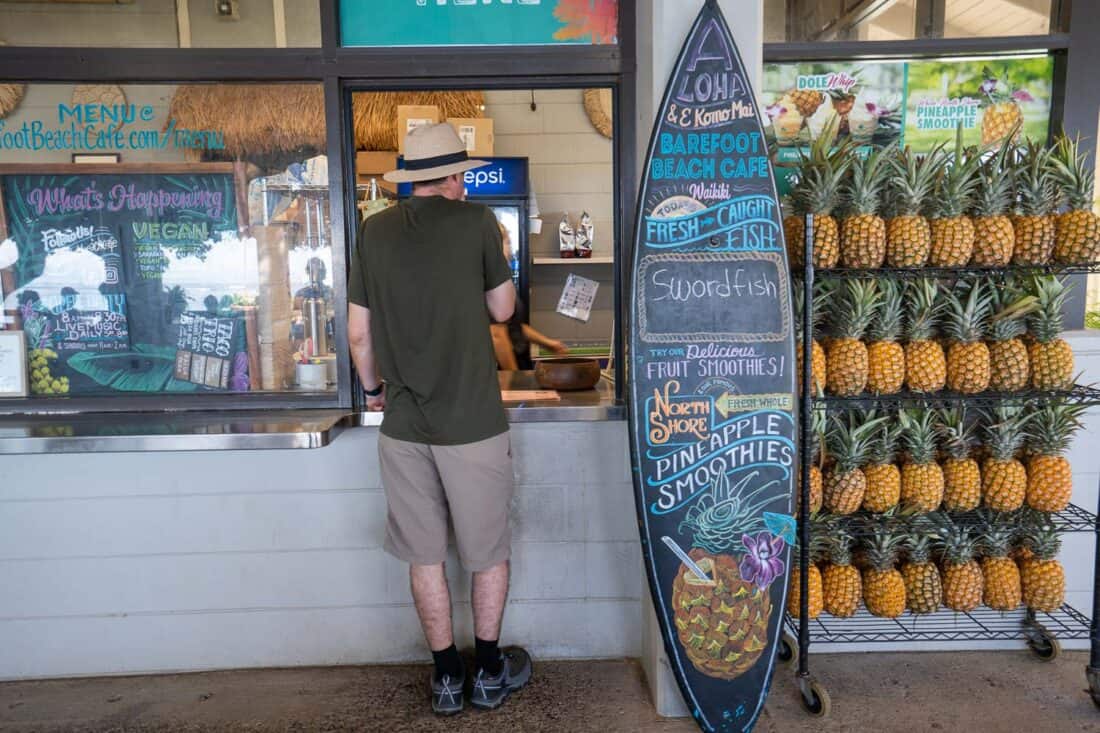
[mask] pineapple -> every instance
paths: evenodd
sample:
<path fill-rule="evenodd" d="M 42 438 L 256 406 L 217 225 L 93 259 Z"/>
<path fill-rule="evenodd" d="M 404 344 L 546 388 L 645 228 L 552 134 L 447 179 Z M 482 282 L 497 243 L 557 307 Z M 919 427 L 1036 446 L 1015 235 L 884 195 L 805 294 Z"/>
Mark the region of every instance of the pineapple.
<path fill-rule="evenodd" d="M 1029 344 L 1028 351 L 1031 373 L 1031 385 L 1039 390 L 1058 390 L 1070 388 L 1073 381 L 1074 357 L 1073 350 L 1065 340 L 1059 337 L 1062 329 L 1062 308 L 1068 293 L 1067 285 L 1055 277 L 1037 277 L 1033 279 L 1032 294 L 1037 298 L 1038 308 L 1028 317 L 1028 324 L 1034 341 Z"/>
<path fill-rule="evenodd" d="M 1033 611 L 1053 612 L 1063 605 L 1065 598 L 1065 571 L 1057 557 L 1061 544 L 1060 538 L 1055 529 L 1045 525 L 1032 528 L 1028 530 L 1029 543 L 1034 554 L 1020 563 L 1023 602 Z"/>
<path fill-rule="evenodd" d="M 944 492 L 943 507 L 947 512 L 967 512 L 977 508 L 981 501 L 981 476 L 978 462 L 970 455 L 974 446 L 973 431 L 973 423 L 967 420 L 965 407 L 960 406 L 942 410 L 940 415 L 939 432 L 943 449 L 946 455 L 941 464 L 944 475 Z"/>
<path fill-rule="evenodd" d="M 827 346 L 826 386 L 830 392 L 839 396 L 854 396 L 863 392 L 867 382 L 869 365 L 867 348 L 861 339 L 874 318 L 880 299 L 875 281 L 853 279 L 845 282 L 833 297 L 832 321 L 834 338 Z"/>
<path fill-rule="evenodd" d="M 1088 164 L 1088 155 L 1079 153 L 1079 141 L 1073 142 L 1063 135 L 1057 142 L 1050 160 L 1051 172 L 1061 195 L 1061 203 L 1068 209 L 1055 217 L 1055 245 L 1053 255 L 1054 260 L 1059 263 L 1082 264 L 1100 261 L 1100 217 L 1093 210 L 1094 169 Z"/>
<path fill-rule="evenodd" d="M 969 263 L 973 254 L 975 238 L 975 227 L 967 213 L 978 183 L 976 172 L 982 161 L 979 155 L 966 152 L 963 145 L 963 130 L 961 122 L 957 127 L 955 151 L 945 171 L 935 181 L 930 223 L 931 235 L 930 264 L 937 267 L 962 267 Z"/>
<path fill-rule="evenodd" d="M 984 415 L 983 431 L 989 454 L 982 464 L 982 492 L 984 505 L 995 511 L 1007 512 L 1019 509 L 1024 503 L 1027 487 L 1027 475 L 1024 466 L 1015 456 L 1028 437 L 1027 427 L 1031 417 L 1021 406 L 1005 404 L 994 408 Z"/>
<path fill-rule="evenodd" d="M 863 469 L 867 484 L 862 506 L 864 510 L 874 513 L 884 513 L 894 508 L 900 500 L 901 492 L 901 472 L 894 462 L 897 451 L 897 442 L 900 435 L 900 427 L 896 421 L 887 421 L 880 426 L 874 435 L 869 454 L 869 463 Z"/>
<path fill-rule="evenodd" d="M 846 143 L 833 149 L 839 123 L 835 117 L 827 123 L 820 136 L 811 143 L 809 155 L 800 152 L 801 159 L 797 180 L 792 189 L 790 196 L 793 213 L 783 219 L 784 234 L 792 267 L 804 266 L 805 236 L 805 214 L 813 214 L 813 267 L 821 269 L 835 268 L 839 258 L 839 235 L 837 221 L 831 214 L 838 202 L 840 182 L 844 176 L 851 161 L 850 145 Z"/>
<path fill-rule="evenodd" d="M 713 678 L 734 679 L 753 667 L 768 645 L 768 626 L 771 609 L 771 596 L 767 583 L 761 583 L 759 576 L 742 577 L 743 568 L 751 568 L 747 538 L 768 544 L 757 556 L 770 555 L 775 547 L 763 521 L 761 509 L 782 497 L 760 499 L 760 495 L 771 488 L 767 484 L 755 489 L 748 485 L 755 477 L 755 473 L 733 486 L 724 473 L 718 473 L 687 512 L 679 528 L 679 532 L 690 531 L 693 544 L 688 555 L 708 577 L 704 581 L 682 563 L 673 583 L 671 601 L 675 629 L 686 656 L 698 672 Z"/>
<path fill-rule="evenodd" d="M 936 511 L 943 501 L 945 486 L 943 469 L 936 461 L 937 414 L 933 409 L 904 409 L 899 411 L 898 417 L 902 431 L 902 441 L 908 457 L 901 470 L 901 504 L 913 511 L 926 513 Z"/>
<path fill-rule="evenodd" d="M 827 447 L 834 463 L 825 475 L 824 488 L 824 507 L 834 514 L 850 514 L 860 509 L 868 485 L 862 466 L 866 461 L 874 434 L 888 418 L 882 417 L 862 422 L 855 413 L 848 413 L 846 424 L 840 416 L 832 415 L 830 428 L 827 434 Z"/>
<path fill-rule="evenodd" d="M 833 616 L 847 618 L 855 615 L 862 597 L 862 584 L 861 573 L 852 563 L 852 548 L 854 536 L 840 524 L 830 531 L 826 547 L 828 561 L 822 572 L 824 599 L 824 609 Z"/>
<path fill-rule="evenodd" d="M 882 266 L 886 252 L 886 225 L 879 212 L 885 176 L 889 173 L 886 148 L 878 148 L 863 158 L 855 157 L 848 174 L 841 186 L 841 194 L 849 214 L 841 221 L 840 238 L 840 264 L 847 268 L 876 268 Z"/>
<path fill-rule="evenodd" d="M 1021 339 L 1027 329 L 1025 318 L 1038 307 L 1038 300 L 1033 296 L 1024 294 L 1014 281 L 1010 280 L 1002 286 L 994 288 L 993 309 L 989 330 L 990 374 L 990 389 L 1003 392 L 1014 392 L 1026 388 L 1030 375 L 1027 347 Z"/>
<path fill-rule="evenodd" d="M 866 549 L 866 559 L 869 565 L 862 573 L 864 603 L 871 614 L 882 617 L 895 618 L 901 615 L 906 607 L 906 586 L 902 575 L 895 566 L 898 554 L 904 544 L 905 538 L 894 519 L 888 518 L 870 524 L 871 541 Z"/>
<path fill-rule="evenodd" d="M 943 598 L 943 589 L 939 570 L 930 558 L 937 536 L 930 522 L 916 520 L 911 527 L 906 541 L 907 561 L 900 567 L 905 586 L 908 609 L 914 614 L 929 614 L 940 610 Z"/>
<path fill-rule="evenodd" d="M 1015 191 L 1012 175 L 1013 169 L 1009 161 L 1014 149 L 1011 138 L 1006 138 L 999 151 L 988 159 L 979 169 L 977 175 L 978 182 L 971 214 L 975 230 L 974 250 L 972 260 L 972 265 L 984 267 L 1003 267 L 1011 261 L 1015 245 L 1015 236 L 1012 223 L 1007 214 L 1014 201 Z"/>
<path fill-rule="evenodd" d="M 971 535 L 967 527 L 956 523 L 946 516 L 942 516 L 938 519 L 941 525 L 943 558 L 943 590 L 944 604 L 947 608 L 960 612 L 969 612 L 974 610 L 981 604 L 984 584 L 981 566 L 974 558 L 978 542 L 977 538 Z"/>
<path fill-rule="evenodd" d="M 810 561 L 807 570 L 807 617 L 815 620 L 824 608 L 824 594 L 822 582 L 822 574 L 817 564 L 825 545 L 826 535 L 822 530 L 823 520 L 816 515 L 811 516 L 809 552 Z M 787 613 L 794 618 L 799 618 L 801 611 L 801 556 L 797 542 L 791 554 L 791 571 L 789 575 L 789 586 L 787 598 Z"/>
<path fill-rule="evenodd" d="M 903 291 L 898 282 L 892 279 L 886 278 L 879 281 L 878 285 L 881 295 L 881 301 L 874 320 L 869 330 L 869 336 L 872 340 L 868 347 L 868 367 L 867 390 L 874 394 L 894 394 L 900 391 L 905 379 L 905 356 L 904 349 L 898 342 L 903 326 L 904 308 Z"/>
<path fill-rule="evenodd" d="M 887 222 L 886 262 L 892 267 L 920 267 L 927 263 L 931 247 L 931 232 L 928 222 L 921 214 L 926 198 L 932 189 L 937 171 L 942 161 L 941 147 L 937 146 L 923 157 L 919 157 L 907 147 L 891 158 L 889 162 L 894 170 L 889 194 L 893 215 Z"/>
<path fill-rule="evenodd" d="M 944 332 L 951 340 L 947 355 L 947 386 L 954 391 L 966 394 L 972 394 L 984 391 L 988 387 L 990 379 L 990 351 L 984 340 L 992 299 L 990 292 L 981 280 L 975 280 L 967 286 L 956 285 L 955 292 L 948 291 L 945 298 L 948 306 Z"/>
<path fill-rule="evenodd" d="M 1060 512 L 1069 505 L 1072 492 L 1072 468 L 1063 454 L 1072 442 L 1074 433 L 1082 426 L 1080 418 L 1086 409 L 1084 405 L 1072 405 L 1061 402 L 1051 402 L 1038 409 L 1034 414 L 1027 444 L 1030 455 L 1027 462 L 1027 480 L 1026 503 L 1030 508 L 1043 512 Z"/>
<path fill-rule="evenodd" d="M 1009 556 L 1015 540 L 1017 531 L 1015 525 L 1001 517 L 995 517 L 987 511 L 983 516 L 984 526 L 980 541 L 982 551 L 984 556 L 981 562 L 983 581 L 983 601 L 986 606 L 998 611 L 1012 611 L 1019 607 L 1022 599 L 1020 572 L 1016 562 Z"/>
<path fill-rule="evenodd" d="M 809 477 L 809 511 L 811 515 L 821 511 L 823 504 L 823 479 L 820 464 L 822 460 L 821 447 L 824 442 L 827 424 L 826 411 L 824 405 L 815 405 L 812 410 L 810 416 L 810 443 L 809 447 L 811 462 Z M 796 512 L 800 507 L 802 494 L 800 490 L 796 493 Z M 799 489 L 801 486 L 801 475 L 799 471 Z"/>
<path fill-rule="evenodd" d="M 916 392 L 933 392 L 941 390 L 945 386 L 947 372 L 946 359 L 943 348 L 935 339 L 937 324 L 942 314 L 942 301 L 938 299 L 938 288 L 934 280 L 923 278 L 910 283 L 907 292 L 908 312 L 907 344 L 905 348 L 906 364 L 906 383 L 909 390 Z"/>
<path fill-rule="evenodd" d="M 805 89 L 790 89 L 783 96 L 791 101 L 797 108 L 802 117 L 809 117 L 813 115 L 824 101 L 824 94 L 815 90 Z"/>
<path fill-rule="evenodd" d="M 983 146 L 993 145 L 1006 139 L 1013 141 L 1018 135 L 1024 119 L 1015 95 L 1028 94 L 1022 90 L 1012 90 L 1006 67 L 1003 77 L 998 78 L 993 70 L 984 66 L 981 92 L 987 96 L 982 105 L 981 135 Z"/>
<path fill-rule="evenodd" d="M 1045 146 L 1029 140 L 1016 166 L 1015 175 L 1019 196 L 1016 213 L 1012 218 L 1015 240 L 1013 262 L 1022 265 L 1044 265 L 1050 263 L 1055 242 L 1055 224 L 1051 215 L 1056 197 L 1054 179 L 1050 171 L 1051 152 Z"/>
<path fill-rule="evenodd" d="M 811 346 L 812 394 L 820 395 L 825 392 L 827 361 L 825 351 L 818 339 L 818 327 L 825 314 L 824 304 L 830 292 L 826 281 L 814 281 L 811 320 L 812 342 Z M 801 282 L 795 282 L 793 289 L 793 305 L 799 337 L 796 349 L 798 390 L 801 394 L 803 369 L 803 346 L 801 334 L 805 296 Z"/>

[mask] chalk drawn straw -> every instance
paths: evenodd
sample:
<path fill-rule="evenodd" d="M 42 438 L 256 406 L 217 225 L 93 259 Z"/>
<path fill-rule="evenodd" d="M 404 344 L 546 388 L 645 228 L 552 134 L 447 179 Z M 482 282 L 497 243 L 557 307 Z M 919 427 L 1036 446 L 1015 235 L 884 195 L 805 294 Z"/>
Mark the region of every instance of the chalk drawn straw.
<path fill-rule="evenodd" d="M 662 540 L 669 548 L 691 571 L 697 578 L 706 583 L 713 584 L 714 582 L 700 567 L 694 560 L 692 560 L 672 538 L 668 536 L 662 536 Z"/>

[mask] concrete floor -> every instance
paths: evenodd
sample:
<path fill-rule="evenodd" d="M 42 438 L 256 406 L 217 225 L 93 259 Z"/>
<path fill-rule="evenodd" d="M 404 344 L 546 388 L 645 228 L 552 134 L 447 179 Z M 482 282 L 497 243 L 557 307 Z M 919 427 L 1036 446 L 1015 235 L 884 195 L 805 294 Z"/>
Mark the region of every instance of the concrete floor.
<path fill-rule="evenodd" d="M 428 710 L 425 694 L 427 667 L 352 667 L 241 671 L 117 678 L 98 678 L 0 683 L 0 729 L 6 733 L 62 731 L 135 733 L 141 731 L 201 733 L 235 731 L 444 731 L 451 733 L 492 730 L 556 733 L 590 731 L 628 731 L 644 733 L 688 733 L 697 729 L 689 720 L 663 720 L 654 715 L 639 667 L 634 661 L 537 663 L 534 682 L 493 713 L 466 712 L 452 719 L 436 719 Z M 1068 652 L 1050 664 L 1037 663 L 1025 651 L 996 653 L 829 655 L 814 657 L 814 670 L 834 698 L 832 716 L 823 720 L 808 717 L 800 708 L 791 673 L 782 669 L 757 730 L 771 733 L 803 731 L 873 731 L 877 733 L 939 731 L 1042 732 L 1100 731 L 1100 713 L 1084 690 L 1085 654 Z"/>

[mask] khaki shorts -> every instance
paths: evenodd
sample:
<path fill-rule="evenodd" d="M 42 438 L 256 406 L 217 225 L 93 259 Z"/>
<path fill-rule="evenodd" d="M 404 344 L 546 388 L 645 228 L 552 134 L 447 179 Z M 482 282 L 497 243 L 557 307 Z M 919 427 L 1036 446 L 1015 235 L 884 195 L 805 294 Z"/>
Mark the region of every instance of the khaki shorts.
<path fill-rule="evenodd" d="M 436 446 L 398 440 L 379 435 L 381 475 L 388 506 L 385 550 L 399 559 L 415 565 L 436 565 L 446 560 L 448 537 L 448 516 L 453 523 L 459 557 L 467 570 L 473 572 L 485 570 L 510 559 L 511 533 L 508 520 L 514 484 L 509 432 L 475 443 L 450 446 Z"/>

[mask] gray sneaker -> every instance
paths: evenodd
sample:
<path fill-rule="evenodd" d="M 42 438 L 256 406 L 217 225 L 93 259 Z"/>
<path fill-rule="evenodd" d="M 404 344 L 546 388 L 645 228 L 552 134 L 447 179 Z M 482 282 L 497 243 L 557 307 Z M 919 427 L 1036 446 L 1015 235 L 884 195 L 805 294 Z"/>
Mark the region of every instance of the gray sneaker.
<path fill-rule="evenodd" d="M 471 698 L 471 704 L 480 709 L 495 709 L 503 703 L 509 694 L 518 690 L 528 683 L 532 674 L 532 662 L 529 654 L 521 647 L 508 647 L 502 651 L 502 669 L 499 675 L 491 677 L 486 674 L 484 669 L 479 669 L 473 683 Z"/>
<path fill-rule="evenodd" d="M 437 680 L 433 671 L 431 679 L 432 705 L 433 712 L 439 715 L 453 715 L 462 711 L 464 704 L 464 692 L 465 674 L 458 678 L 453 678 L 449 675 L 443 675 L 441 679 Z"/>

